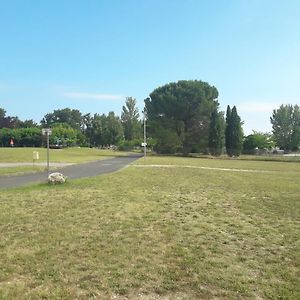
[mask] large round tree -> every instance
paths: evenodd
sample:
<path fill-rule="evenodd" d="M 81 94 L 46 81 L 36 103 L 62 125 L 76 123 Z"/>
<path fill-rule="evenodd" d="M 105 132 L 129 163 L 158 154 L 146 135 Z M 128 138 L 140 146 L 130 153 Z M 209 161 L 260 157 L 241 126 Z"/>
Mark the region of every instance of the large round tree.
<path fill-rule="evenodd" d="M 161 153 L 183 152 L 185 154 L 192 152 L 200 152 L 207 151 L 211 116 L 213 112 L 217 111 L 219 105 L 217 100 L 218 92 L 216 88 L 203 81 L 193 80 L 184 80 L 174 83 L 170 83 L 155 89 L 145 101 L 148 123 L 148 133 L 157 141 L 156 150 Z"/>

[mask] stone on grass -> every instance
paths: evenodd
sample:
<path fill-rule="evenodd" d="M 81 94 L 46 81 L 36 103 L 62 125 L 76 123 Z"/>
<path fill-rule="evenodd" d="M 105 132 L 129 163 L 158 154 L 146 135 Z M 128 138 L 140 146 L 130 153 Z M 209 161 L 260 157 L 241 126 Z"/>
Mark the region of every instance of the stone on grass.
<path fill-rule="evenodd" d="M 67 178 L 67 176 L 65 176 L 61 173 L 57 172 L 53 173 L 51 173 L 48 177 L 48 183 L 51 184 L 62 184 L 66 182 Z"/>

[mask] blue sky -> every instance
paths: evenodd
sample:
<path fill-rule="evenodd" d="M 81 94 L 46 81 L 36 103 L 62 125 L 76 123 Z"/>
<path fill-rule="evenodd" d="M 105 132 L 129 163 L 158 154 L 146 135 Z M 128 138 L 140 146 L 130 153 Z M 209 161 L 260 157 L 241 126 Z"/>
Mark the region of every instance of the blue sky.
<path fill-rule="evenodd" d="M 120 114 L 126 96 L 136 97 L 141 110 L 145 98 L 157 87 L 167 83 L 184 79 L 199 79 L 216 86 L 219 91 L 220 109 L 225 110 L 227 105 L 236 105 L 239 113 L 244 122 L 244 133 L 251 133 L 252 129 L 262 131 L 270 131 L 271 127 L 269 119 L 273 109 L 283 103 L 300 104 L 300 1 L 296 0 L 279 1 L 275 0 L 157 0 L 44 0 L 0 0 L 0 107 L 5 109 L 8 115 L 16 115 L 23 119 L 33 119 L 39 122 L 44 115 L 56 109 L 68 107 L 78 109 L 84 113 L 106 113 L 112 110 Z"/>

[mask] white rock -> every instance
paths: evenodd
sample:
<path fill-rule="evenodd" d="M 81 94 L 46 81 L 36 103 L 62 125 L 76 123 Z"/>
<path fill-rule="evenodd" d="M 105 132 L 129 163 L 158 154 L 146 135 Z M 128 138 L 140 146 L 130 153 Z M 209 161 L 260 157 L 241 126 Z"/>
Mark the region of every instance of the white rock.
<path fill-rule="evenodd" d="M 67 178 L 67 176 L 64 176 L 62 173 L 56 172 L 55 173 L 51 173 L 48 177 L 48 183 L 51 184 L 61 184 L 66 182 Z"/>

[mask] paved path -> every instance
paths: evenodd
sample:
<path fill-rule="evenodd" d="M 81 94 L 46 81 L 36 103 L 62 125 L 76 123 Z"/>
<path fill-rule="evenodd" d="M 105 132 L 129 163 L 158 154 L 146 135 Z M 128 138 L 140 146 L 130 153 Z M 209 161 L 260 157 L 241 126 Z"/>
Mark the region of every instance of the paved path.
<path fill-rule="evenodd" d="M 87 177 L 95 176 L 109 173 L 114 172 L 130 164 L 142 156 L 138 154 L 122 157 L 116 157 L 111 159 L 103 160 L 80 164 L 72 165 L 67 166 L 57 170 L 54 172 L 60 172 L 67 176 L 71 179 Z M 47 172 L 37 172 L 39 173 L 26 174 L 22 175 L 0 176 L 0 188 L 11 188 L 33 183 L 46 182 L 47 178 Z"/>

